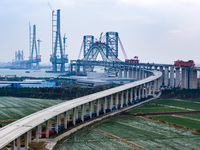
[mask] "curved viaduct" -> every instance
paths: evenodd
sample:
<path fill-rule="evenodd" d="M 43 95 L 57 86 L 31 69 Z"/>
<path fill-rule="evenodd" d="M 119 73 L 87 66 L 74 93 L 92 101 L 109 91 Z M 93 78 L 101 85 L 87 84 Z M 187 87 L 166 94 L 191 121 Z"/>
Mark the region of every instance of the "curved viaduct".
<path fill-rule="evenodd" d="M 59 130 L 58 126 L 61 124 L 61 116 L 62 116 L 64 124 L 64 128 L 67 129 L 67 123 L 71 118 L 74 125 L 75 125 L 79 115 L 83 122 L 87 113 L 91 119 L 95 108 L 96 116 L 98 116 L 102 113 L 107 113 L 109 109 L 109 111 L 113 111 L 112 107 L 118 106 L 122 109 L 124 105 L 133 104 L 135 101 L 143 99 L 149 95 L 154 95 L 155 91 L 159 90 L 159 88 L 162 83 L 162 72 L 158 71 L 149 71 L 145 70 L 143 77 L 147 77 L 138 81 L 127 84 L 110 89 L 71 100 L 51 107 L 40 111 L 23 118 L 8 125 L 0 129 L 0 149 L 6 149 L 6 145 L 10 143 L 11 145 L 11 150 L 14 149 L 15 142 L 17 142 L 17 149 L 20 149 L 20 137 L 25 134 L 25 149 L 28 149 L 28 143 L 32 141 L 32 131 L 35 127 L 35 138 L 36 142 L 39 142 L 39 138 L 41 138 L 42 128 L 42 124 L 45 123 L 46 125 L 46 137 L 49 137 L 49 133 L 50 127 L 52 123 L 55 125 L 55 129 L 58 134 Z M 78 109 L 82 111 L 78 113 Z M 96 107 L 93 106 L 96 105 Z M 115 108 L 118 109 L 118 107 Z M 77 114 L 80 113 L 80 115 Z"/>

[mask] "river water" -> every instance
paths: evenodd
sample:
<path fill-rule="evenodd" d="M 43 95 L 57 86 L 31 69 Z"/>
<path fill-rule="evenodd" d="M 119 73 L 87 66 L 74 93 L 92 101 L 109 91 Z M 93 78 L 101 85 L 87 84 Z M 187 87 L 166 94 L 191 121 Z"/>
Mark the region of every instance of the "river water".
<path fill-rule="evenodd" d="M 0 75 L 1 77 L 10 76 L 16 75 L 18 77 L 26 76 L 27 77 L 58 77 L 60 75 L 65 73 L 47 73 L 44 71 L 51 71 L 46 69 L 36 70 L 18 70 L 4 69 L 0 69 Z M 31 73 L 26 73 L 28 71 Z"/>

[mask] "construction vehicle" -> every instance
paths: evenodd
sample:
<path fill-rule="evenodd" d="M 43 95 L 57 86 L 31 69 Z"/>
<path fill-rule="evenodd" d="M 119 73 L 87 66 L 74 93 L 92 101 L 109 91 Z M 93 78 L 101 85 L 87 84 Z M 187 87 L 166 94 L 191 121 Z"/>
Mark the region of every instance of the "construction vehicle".
<path fill-rule="evenodd" d="M 192 60 L 187 61 L 177 60 L 178 61 L 174 61 L 174 66 L 179 67 L 183 67 L 185 68 L 190 67 L 194 67 L 195 65 L 194 61 Z"/>
<path fill-rule="evenodd" d="M 132 63 L 139 63 L 139 61 L 138 56 L 136 56 L 132 59 L 125 59 L 125 62 Z"/>

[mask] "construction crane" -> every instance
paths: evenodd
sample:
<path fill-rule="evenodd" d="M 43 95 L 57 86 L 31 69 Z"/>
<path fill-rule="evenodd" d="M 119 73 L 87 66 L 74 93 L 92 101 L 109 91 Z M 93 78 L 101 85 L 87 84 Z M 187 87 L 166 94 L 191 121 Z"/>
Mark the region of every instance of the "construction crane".
<path fill-rule="evenodd" d="M 66 36 L 65 38 L 66 34 L 65 32 L 63 39 L 63 44 L 64 46 L 63 51 L 64 49 L 64 55 L 65 53 L 65 49 L 66 45 L 65 45 L 67 37 Z"/>

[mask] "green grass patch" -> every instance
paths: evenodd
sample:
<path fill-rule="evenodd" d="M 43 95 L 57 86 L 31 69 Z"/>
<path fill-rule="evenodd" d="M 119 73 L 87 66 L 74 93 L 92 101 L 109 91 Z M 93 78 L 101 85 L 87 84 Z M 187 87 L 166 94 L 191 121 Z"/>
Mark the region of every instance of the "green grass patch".
<path fill-rule="evenodd" d="M 172 106 L 185 108 L 197 110 L 200 110 L 200 104 L 188 102 L 173 100 L 167 100 L 169 99 L 161 100 L 160 99 L 158 100 L 153 101 L 153 103 L 167 105 Z"/>
<path fill-rule="evenodd" d="M 132 109 L 127 112 L 134 113 L 144 113 L 159 112 L 169 112 L 182 111 L 186 111 L 182 109 L 180 109 L 167 107 L 153 104 L 149 103 L 151 104 L 145 104 L 137 108 Z"/>
<path fill-rule="evenodd" d="M 133 113 L 153 113 L 156 112 L 154 113 L 159 112 L 170 112 L 183 111 L 187 111 L 185 110 L 174 108 L 169 108 L 165 107 L 163 108 L 146 108 L 148 109 L 143 108 L 133 109 L 128 112 Z"/>
<path fill-rule="evenodd" d="M 42 99 L 24 98 L 6 97 L 0 97 L 0 120 L 17 119 L 19 119 L 36 112 L 49 107 L 66 101 L 60 100 L 50 100 Z M 6 123 L 2 122 L 1 123 L 3 126 L 6 125 L 11 122 Z"/>
<path fill-rule="evenodd" d="M 182 99 L 185 100 L 195 102 L 200 102 L 200 99 Z"/>
<path fill-rule="evenodd" d="M 183 130 L 162 124 L 137 117 L 129 116 L 117 116 L 109 119 L 109 120 L 96 125 L 91 125 L 95 128 L 114 136 L 116 136 L 133 143 L 146 149 L 179 149 L 183 150 L 194 149 L 198 149 L 200 146 L 199 139 L 200 141 L 200 136 L 191 132 Z M 127 144 L 117 140 L 109 136 L 103 134 L 99 132 L 95 131 L 91 128 L 88 128 L 84 130 L 80 130 L 71 136 L 70 135 L 68 140 L 63 142 L 59 148 L 59 150 L 66 150 L 68 149 L 73 150 L 78 149 L 82 150 L 87 149 L 91 150 L 96 149 L 102 150 L 107 149 L 136 149 Z"/>
<path fill-rule="evenodd" d="M 200 119 L 200 114 L 189 114 L 185 115 L 180 115 L 182 116 L 196 119 Z"/>
<path fill-rule="evenodd" d="M 190 128 L 197 130 L 200 130 L 200 122 L 198 121 L 188 119 L 184 118 L 181 118 L 173 116 L 156 116 L 152 117 L 152 118 L 167 122 L 169 122 L 169 123 L 178 125 Z"/>

